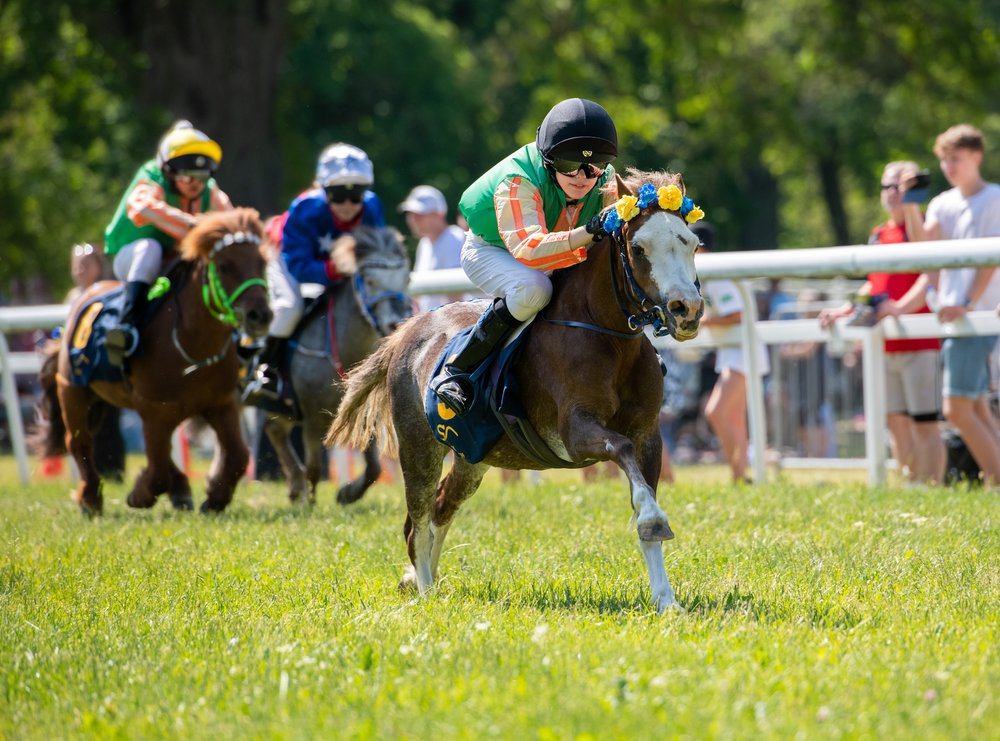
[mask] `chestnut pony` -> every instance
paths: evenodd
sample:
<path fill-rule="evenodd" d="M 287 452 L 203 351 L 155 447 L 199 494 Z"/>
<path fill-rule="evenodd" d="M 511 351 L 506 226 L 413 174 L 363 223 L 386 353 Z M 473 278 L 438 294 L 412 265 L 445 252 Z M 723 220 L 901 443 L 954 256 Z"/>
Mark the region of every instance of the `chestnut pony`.
<path fill-rule="evenodd" d="M 655 499 L 662 451 L 657 419 L 662 397 L 662 374 L 656 351 L 638 326 L 652 323 L 681 341 L 695 336 L 704 309 L 693 259 L 699 241 L 676 211 L 664 211 L 654 202 L 625 224 L 621 232 L 592 246 L 584 263 L 554 272 L 552 301 L 531 326 L 513 370 L 530 423 L 551 450 L 569 466 L 612 459 L 628 476 L 635 522 L 652 589 L 653 603 L 659 612 L 678 605 L 666 573 L 661 542 L 674 537 L 665 514 Z M 378 350 L 348 376 L 346 393 L 326 439 L 328 443 L 360 445 L 376 435 L 387 454 L 398 455 L 404 479 L 407 514 L 404 530 L 411 564 L 400 585 L 426 593 L 435 581 L 445 536 L 461 504 L 476 491 L 489 466 L 513 469 L 548 467 L 525 455 L 504 436 L 481 463 L 472 464 L 459 457 L 441 481 L 442 462 L 449 449 L 435 440 L 424 413 L 424 394 L 437 360 L 451 336 L 477 320 L 482 304 L 456 303 L 409 320 L 382 342 Z M 632 172 L 617 184 L 620 195 L 632 194 L 645 182 L 658 187 L 681 183 L 678 175 Z"/>
<path fill-rule="evenodd" d="M 199 414 L 216 432 L 218 445 L 207 483 L 207 498 L 200 508 L 204 512 L 224 510 L 231 500 L 236 485 L 245 472 L 250 455 L 242 435 L 237 390 L 239 365 L 232 337 L 236 328 L 252 336 L 265 335 L 272 315 L 267 302 L 264 255 L 261 250 L 262 226 L 257 210 L 244 208 L 205 214 L 178 245 L 180 261 L 166 271 L 173 284 L 155 314 L 141 330 L 138 352 L 129 361 L 123 382 L 93 381 L 87 386 L 71 384 L 69 342 L 86 301 L 115 287 L 107 281 L 96 284 L 72 304 L 63 343 L 57 347 L 58 354 L 43 365 L 41 380 L 45 392 L 41 413 L 48 421 L 42 447 L 46 455 L 70 450 L 82 477 L 73 497 L 86 515 L 101 514 L 103 506 L 102 483 L 94 464 L 91 410 L 98 398 L 115 406 L 135 408 L 142 419 L 148 467 L 141 472 L 126 500 L 130 507 L 151 508 L 160 494 L 167 493 L 176 509 L 193 509 L 189 478 L 171 461 L 171 435 L 180 422 Z"/>

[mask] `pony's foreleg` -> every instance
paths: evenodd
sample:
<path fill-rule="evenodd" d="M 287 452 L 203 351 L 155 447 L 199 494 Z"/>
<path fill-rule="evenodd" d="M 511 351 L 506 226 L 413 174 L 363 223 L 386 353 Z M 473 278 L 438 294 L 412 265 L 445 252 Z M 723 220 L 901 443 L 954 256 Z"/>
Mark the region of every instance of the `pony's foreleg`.
<path fill-rule="evenodd" d="M 575 457 L 599 457 L 615 461 L 629 478 L 632 504 L 640 546 L 649 576 L 653 602 L 659 614 L 668 609 L 680 609 L 666 572 L 661 541 L 674 538 L 667 517 L 657 502 L 655 489 L 659 468 L 661 440 L 651 435 L 639 441 L 639 450 L 632 440 L 605 428 L 591 417 L 578 417 L 566 432 L 567 450 Z"/>
<path fill-rule="evenodd" d="M 234 398 L 232 403 L 206 410 L 202 414 L 216 434 L 219 448 L 218 465 L 209 475 L 206 492 L 207 498 L 200 508 L 203 513 L 223 511 L 231 501 L 236 485 L 245 474 L 249 460 L 249 451 L 243 439 L 240 423 L 239 408 Z"/>
<path fill-rule="evenodd" d="M 378 448 L 374 440 L 369 443 L 364 452 L 365 467 L 361 475 L 343 485 L 337 493 L 337 502 L 343 505 L 349 504 L 357 501 L 363 497 L 368 488 L 377 481 L 382 472 Z"/>
<path fill-rule="evenodd" d="M 135 508 L 150 508 L 154 506 L 158 495 L 169 490 L 172 483 L 174 465 L 171 459 L 171 436 L 179 421 L 167 418 L 151 417 L 146 414 L 143 418 L 143 432 L 146 451 L 147 465 L 140 473 L 126 499 L 128 506 Z"/>
<path fill-rule="evenodd" d="M 289 499 L 294 504 L 304 504 L 314 502 L 314 489 L 312 493 L 307 481 L 305 469 L 290 441 L 290 436 L 295 424 L 291 419 L 283 417 L 267 417 L 264 426 L 264 430 L 278 457 L 281 467 L 289 486 Z M 311 444 L 306 439 L 306 445 Z"/>
<path fill-rule="evenodd" d="M 624 471 L 630 483 L 631 501 L 639 538 L 645 541 L 659 541 L 672 539 L 674 535 L 670 528 L 667 517 L 656 501 L 656 478 L 648 479 L 643 468 L 650 468 L 649 464 L 640 466 L 635 443 L 630 439 L 605 427 L 589 414 L 577 413 L 559 427 L 569 453 L 575 459 L 595 458 L 601 460 L 612 460 Z M 655 446 L 644 438 L 642 454 L 644 463 Z"/>
<path fill-rule="evenodd" d="M 84 515 L 91 516 L 103 514 L 103 506 L 102 483 L 95 463 L 93 451 L 93 439 L 89 424 L 89 413 L 92 397 L 86 388 L 62 385 L 58 390 L 65 429 L 65 445 L 77 465 L 81 478 L 72 496 Z"/>

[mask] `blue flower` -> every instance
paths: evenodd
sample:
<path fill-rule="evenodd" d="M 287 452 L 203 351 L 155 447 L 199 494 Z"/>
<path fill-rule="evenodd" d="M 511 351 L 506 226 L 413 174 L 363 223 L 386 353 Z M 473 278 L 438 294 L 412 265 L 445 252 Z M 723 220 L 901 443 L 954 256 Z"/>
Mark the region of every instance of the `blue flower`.
<path fill-rule="evenodd" d="M 602 225 L 604 230 L 610 234 L 619 230 L 624 222 L 615 209 L 611 209 L 607 212 Z"/>
<path fill-rule="evenodd" d="M 657 200 L 657 189 L 651 183 L 646 183 L 639 188 L 638 200 L 637 204 L 640 209 L 645 208 Z"/>
<path fill-rule="evenodd" d="M 695 206 L 695 205 L 692 199 L 686 196 L 685 196 L 682 201 L 680 209 L 680 214 L 685 217 Z"/>

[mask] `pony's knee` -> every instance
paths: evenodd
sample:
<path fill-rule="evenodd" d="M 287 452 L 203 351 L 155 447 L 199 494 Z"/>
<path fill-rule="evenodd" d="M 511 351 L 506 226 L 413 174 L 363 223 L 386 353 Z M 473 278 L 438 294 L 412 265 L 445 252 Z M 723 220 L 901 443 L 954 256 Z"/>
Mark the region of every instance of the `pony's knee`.
<path fill-rule="evenodd" d="M 552 293 L 552 283 L 544 274 L 538 273 L 540 280 L 522 284 L 507 292 L 505 300 L 508 309 L 513 316 L 520 321 L 526 321 L 535 315 L 545 307 L 551 299 Z"/>

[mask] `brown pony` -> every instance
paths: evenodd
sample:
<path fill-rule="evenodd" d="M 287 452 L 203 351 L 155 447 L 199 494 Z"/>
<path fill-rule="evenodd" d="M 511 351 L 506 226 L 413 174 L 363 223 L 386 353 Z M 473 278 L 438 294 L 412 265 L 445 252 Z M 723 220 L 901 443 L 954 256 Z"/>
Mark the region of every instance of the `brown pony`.
<path fill-rule="evenodd" d="M 638 326 L 652 322 L 681 341 L 696 335 L 703 308 L 693 260 L 698 240 L 677 212 L 662 210 L 655 201 L 624 226 L 620 234 L 593 245 L 585 262 L 553 274 L 553 300 L 532 325 L 513 370 L 530 423 L 552 451 L 569 467 L 611 459 L 628 475 L 635 521 L 657 611 L 678 606 L 665 570 L 661 541 L 673 538 L 666 516 L 655 500 L 662 451 L 657 419 L 662 397 L 662 374 L 656 351 Z M 327 443 L 362 445 L 375 435 L 385 451 L 401 460 L 408 514 L 403 528 L 412 565 L 405 574 L 400 588 L 415 585 L 423 595 L 434 583 L 445 536 L 460 505 L 475 492 L 489 466 L 513 469 L 549 467 L 524 454 L 504 436 L 481 463 L 471 464 L 457 456 L 449 473 L 441 481 L 442 462 L 449 449 L 436 440 L 424 415 L 423 398 L 437 359 L 451 336 L 477 319 L 482 305 L 457 303 L 407 321 L 348 377 L 346 394 L 327 436 Z M 632 172 L 618 183 L 619 194 L 631 194 L 646 182 L 658 187 L 680 183 L 679 175 Z"/>
<path fill-rule="evenodd" d="M 94 381 L 88 386 L 72 385 L 69 347 L 86 301 L 115 287 L 109 282 L 95 284 L 72 304 L 59 354 L 43 366 L 41 379 L 45 394 L 41 416 L 49 421 L 42 452 L 47 455 L 70 450 L 82 476 L 73 497 L 85 514 L 101 514 L 103 506 L 102 483 L 94 464 L 91 410 L 98 398 L 119 407 L 133 407 L 142 418 L 148 467 L 141 472 L 126 501 L 130 507 L 152 508 L 159 494 L 168 493 L 175 508 L 193 509 L 189 479 L 171 460 L 171 436 L 176 427 L 187 418 L 200 414 L 216 432 L 218 443 L 201 511 L 222 511 L 230 502 L 236 485 L 245 472 L 250 457 L 241 432 L 237 390 L 239 365 L 233 342 L 235 328 L 255 337 L 266 333 L 272 315 L 267 302 L 264 255 L 261 249 L 262 225 L 256 210 L 244 208 L 204 215 L 179 244 L 180 261 L 167 273 L 174 285 L 141 333 L 138 352 L 129 360 L 124 382 Z"/>

